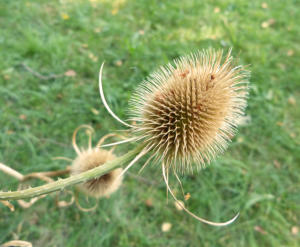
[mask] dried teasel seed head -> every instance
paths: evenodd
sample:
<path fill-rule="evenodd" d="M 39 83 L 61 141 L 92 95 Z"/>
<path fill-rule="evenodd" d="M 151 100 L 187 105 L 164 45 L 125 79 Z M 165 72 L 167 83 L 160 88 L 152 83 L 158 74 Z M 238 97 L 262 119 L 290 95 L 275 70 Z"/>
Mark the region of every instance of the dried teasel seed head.
<path fill-rule="evenodd" d="M 89 195 L 97 198 L 109 195 L 117 190 L 120 186 L 122 182 L 122 177 L 119 177 L 122 172 L 123 168 L 118 168 L 106 174 L 101 176 L 101 177 L 90 180 L 78 185 L 78 188 L 85 193 Z M 71 175 L 76 175 L 94 168 L 100 166 L 104 164 L 108 161 L 115 159 L 115 157 L 112 152 L 101 149 L 95 148 L 93 149 L 89 149 L 84 151 L 79 154 L 77 158 L 73 162 L 71 168 Z"/>
<path fill-rule="evenodd" d="M 215 156 L 226 148 L 228 143 L 234 135 L 239 119 L 244 113 L 248 88 L 247 78 L 249 73 L 241 66 L 235 66 L 230 51 L 223 58 L 223 52 L 212 50 L 200 51 L 194 54 L 182 57 L 174 61 L 174 65 L 170 64 L 151 74 L 140 86 L 135 93 L 131 101 L 131 121 L 135 123 L 132 128 L 134 134 L 144 141 L 148 150 L 153 151 L 157 161 L 162 161 L 169 168 L 183 172 L 199 169 L 212 160 Z"/>

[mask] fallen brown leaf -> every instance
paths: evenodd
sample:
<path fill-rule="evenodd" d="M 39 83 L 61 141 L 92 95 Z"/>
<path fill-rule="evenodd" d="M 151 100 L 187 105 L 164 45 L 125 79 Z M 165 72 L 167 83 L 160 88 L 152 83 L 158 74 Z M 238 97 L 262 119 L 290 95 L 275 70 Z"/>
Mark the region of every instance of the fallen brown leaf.
<path fill-rule="evenodd" d="M 238 137 L 237 142 L 239 143 L 243 143 L 244 142 L 244 138 L 242 137 Z"/>
<path fill-rule="evenodd" d="M 99 27 L 98 27 L 94 29 L 95 34 L 96 33 L 100 33 L 101 32 L 101 28 Z"/>
<path fill-rule="evenodd" d="M 263 228 L 259 226 L 255 226 L 254 229 L 256 231 L 264 235 L 268 233 L 263 229 Z"/>
<path fill-rule="evenodd" d="M 296 99 L 292 96 L 291 95 L 288 99 L 288 103 L 291 105 L 296 105 Z"/>
<path fill-rule="evenodd" d="M 6 134 L 7 133 L 9 135 L 16 133 L 12 130 L 7 130 Z"/>
<path fill-rule="evenodd" d="M 5 74 L 4 76 L 3 74 L 3 78 L 6 80 L 9 80 L 11 78 L 10 75 Z"/>
<path fill-rule="evenodd" d="M 261 27 L 264 28 L 268 28 L 269 27 L 269 23 L 266 21 L 265 21 L 261 23 Z"/>
<path fill-rule="evenodd" d="M 215 7 L 214 9 L 214 13 L 219 13 L 220 12 L 220 8 L 219 7 Z"/>
<path fill-rule="evenodd" d="M 276 20 L 272 18 L 266 21 L 262 22 L 261 27 L 263 28 L 267 28 L 275 24 Z"/>
<path fill-rule="evenodd" d="M 69 70 L 65 72 L 64 75 L 69 77 L 73 77 L 76 76 L 77 73 L 73 70 Z"/>
<path fill-rule="evenodd" d="M 26 118 L 28 117 L 24 114 L 20 114 L 22 115 L 19 115 L 19 119 L 24 120 L 28 119 Z"/>
<path fill-rule="evenodd" d="M 187 193 L 184 197 L 185 201 L 189 200 L 191 196 L 190 193 Z"/>
<path fill-rule="evenodd" d="M 119 60 L 115 62 L 115 65 L 119 67 L 122 66 L 123 62 L 120 60 Z"/>
<path fill-rule="evenodd" d="M 92 61 L 97 62 L 98 61 L 98 57 L 94 55 L 94 54 L 90 52 L 88 56 Z"/>
<path fill-rule="evenodd" d="M 145 201 L 145 205 L 148 207 L 153 207 L 153 202 L 151 198 L 149 198 Z"/>
<path fill-rule="evenodd" d="M 57 99 L 62 99 L 63 98 L 63 94 L 62 93 L 58 93 L 56 96 Z"/>
<path fill-rule="evenodd" d="M 281 168 L 281 164 L 276 160 L 274 160 L 273 163 L 276 168 L 280 169 Z"/>
<path fill-rule="evenodd" d="M 268 22 L 270 26 L 275 24 L 276 22 L 277 21 L 273 18 L 272 18 L 268 20 Z"/>
<path fill-rule="evenodd" d="M 297 235 L 299 232 L 299 228 L 297 226 L 293 226 L 291 229 L 292 236 L 293 235 Z"/>
<path fill-rule="evenodd" d="M 294 50 L 291 49 L 287 51 L 287 55 L 289 56 L 293 56 L 294 54 Z"/>
<path fill-rule="evenodd" d="M 164 222 L 161 227 L 162 232 L 166 232 L 170 231 L 170 230 L 172 226 L 172 224 L 168 222 Z"/>
<path fill-rule="evenodd" d="M 297 135 L 293 132 L 291 132 L 290 135 L 290 137 L 294 139 L 296 136 Z"/>
<path fill-rule="evenodd" d="M 96 109 L 95 108 L 91 108 L 92 113 L 95 115 L 99 115 L 100 112 Z"/>

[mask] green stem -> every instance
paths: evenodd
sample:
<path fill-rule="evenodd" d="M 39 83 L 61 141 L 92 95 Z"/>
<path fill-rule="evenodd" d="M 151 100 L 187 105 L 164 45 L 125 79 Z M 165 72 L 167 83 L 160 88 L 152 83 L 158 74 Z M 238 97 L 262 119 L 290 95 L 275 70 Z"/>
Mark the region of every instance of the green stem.
<path fill-rule="evenodd" d="M 62 190 L 67 187 L 70 186 L 87 181 L 88 180 L 99 177 L 109 172 L 114 169 L 123 165 L 129 161 L 142 151 L 144 145 L 139 145 L 138 147 L 122 156 L 106 163 L 93 169 L 87 171 L 83 173 L 77 175 L 71 176 L 65 179 L 58 179 L 57 181 L 53 182 L 40 186 L 23 190 L 10 192 L 0 192 L 0 200 L 15 200 L 36 197 L 41 195 L 50 193 L 55 191 Z"/>

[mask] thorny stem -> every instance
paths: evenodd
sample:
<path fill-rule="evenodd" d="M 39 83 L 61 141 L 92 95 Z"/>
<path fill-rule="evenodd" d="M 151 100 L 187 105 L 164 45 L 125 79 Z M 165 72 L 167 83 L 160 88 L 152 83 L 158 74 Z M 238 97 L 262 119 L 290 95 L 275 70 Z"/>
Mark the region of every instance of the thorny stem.
<path fill-rule="evenodd" d="M 71 176 L 65 179 L 58 179 L 57 181 L 48 183 L 44 185 L 36 187 L 18 191 L 8 192 L 0 192 L 0 200 L 16 200 L 29 198 L 36 197 L 41 195 L 48 194 L 55 191 L 63 190 L 67 187 L 81 183 L 91 179 L 99 177 L 111 171 L 112 170 L 125 164 L 138 155 L 143 149 L 145 145 L 139 145 L 138 147 L 122 156 L 115 159 L 95 168 L 79 174 L 77 175 Z"/>

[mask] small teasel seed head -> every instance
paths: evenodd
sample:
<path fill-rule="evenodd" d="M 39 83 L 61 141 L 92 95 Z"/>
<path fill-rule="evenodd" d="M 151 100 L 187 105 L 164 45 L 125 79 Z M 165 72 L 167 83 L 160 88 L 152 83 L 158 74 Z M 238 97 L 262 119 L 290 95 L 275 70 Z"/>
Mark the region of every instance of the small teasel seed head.
<path fill-rule="evenodd" d="M 150 75 L 139 87 L 131 100 L 131 121 L 135 123 L 131 130 L 146 144 L 147 148 L 155 153 L 156 161 L 163 161 L 167 167 L 184 172 L 199 169 L 207 164 L 219 153 L 226 149 L 228 143 L 234 135 L 239 119 L 244 113 L 248 91 L 248 73 L 243 66 L 235 66 L 230 50 L 224 57 L 222 51 L 217 51 L 210 49 L 176 59 L 173 64 L 169 64 Z"/>
<path fill-rule="evenodd" d="M 123 168 L 118 168 L 113 170 L 106 174 L 94 179 L 89 180 L 77 186 L 80 190 L 89 195 L 98 198 L 109 195 L 117 190 L 120 186 L 122 182 L 122 177 L 119 177 L 122 172 Z M 76 175 L 94 168 L 100 166 L 104 164 L 108 161 L 115 159 L 115 157 L 111 152 L 101 149 L 95 148 L 93 149 L 89 149 L 84 151 L 79 154 L 77 158 L 73 162 L 71 168 L 71 175 Z"/>

